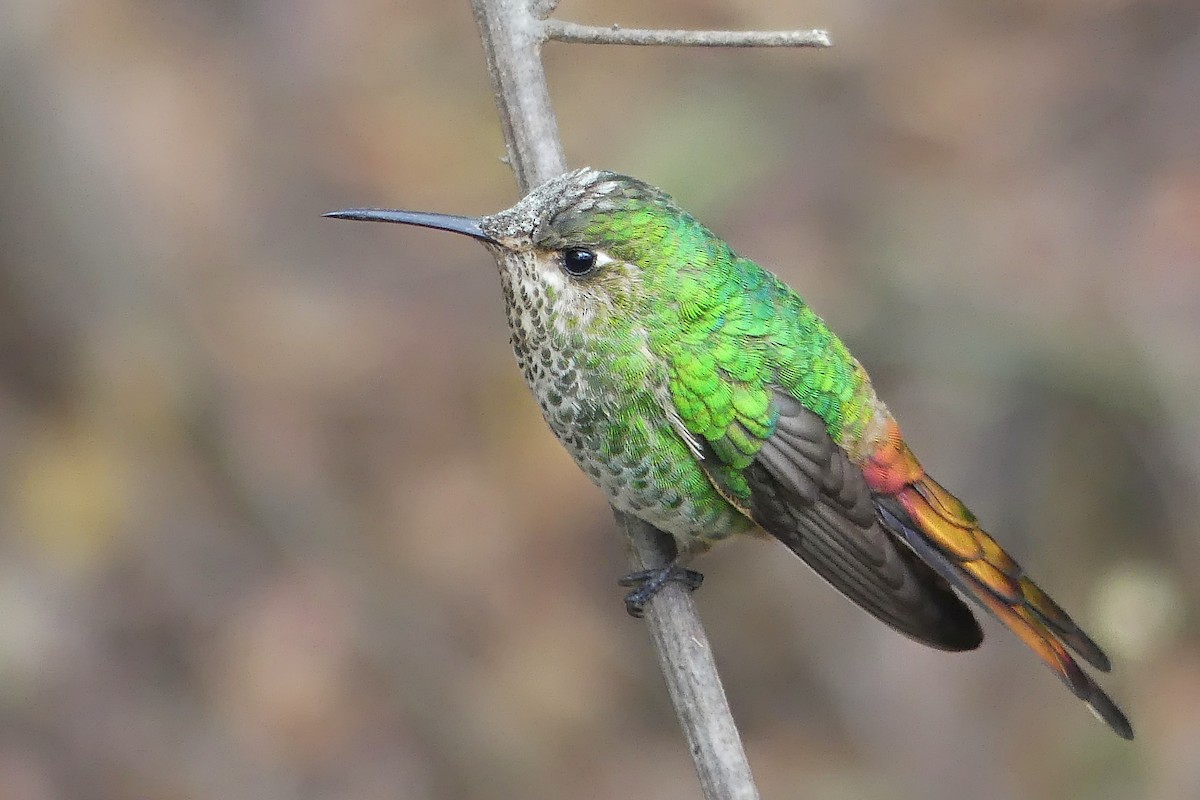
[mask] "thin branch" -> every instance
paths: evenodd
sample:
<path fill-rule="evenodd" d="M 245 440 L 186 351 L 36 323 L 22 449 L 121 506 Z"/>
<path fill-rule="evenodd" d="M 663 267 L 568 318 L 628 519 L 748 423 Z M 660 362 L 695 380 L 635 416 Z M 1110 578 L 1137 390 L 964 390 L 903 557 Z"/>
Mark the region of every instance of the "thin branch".
<path fill-rule="evenodd" d="M 508 153 L 507 161 L 513 169 L 522 195 L 543 182 L 564 172 L 566 167 L 540 56 L 542 22 L 534 18 L 527 0 L 470 0 L 480 32 Z"/>
<path fill-rule="evenodd" d="M 763 31 L 707 31 L 640 29 L 627 29 L 614 25 L 610 27 L 591 26 L 558 20 L 545 20 L 542 24 L 542 34 L 545 39 L 573 43 L 646 46 L 747 47 L 831 47 L 832 43 L 828 33 L 823 30 Z"/>
<path fill-rule="evenodd" d="M 758 796 L 701 621 L 687 592 L 675 584 L 670 584 L 648 603 L 645 616 L 666 682 L 707 800 L 757 800 Z M 541 24 L 531 11 L 551 5 L 543 1 L 531 7 L 528 0 L 470 0 L 482 38 L 510 161 L 522 192 L 566 170 L 540 56 Z M 644 521 L 614 511 L 626 537 L 634 569 L 664 566 L 673 554 L 669 537 Z"/>
<path fill-rule="evenodd" d="M 669 583 L 651 602 L 646 611 L 645 619 L 660 662 L 660 667 L 700 780 L 703 796 L 709 800 L 758 800 L 759 795 L 718 673 L 708 639 L 690 593 L 675 583 Z M 662 566 L 673 556 L 674 546 L 669 536 L 633 516 L 614 510 L 618 524 L 626 534 L 630 561 L 635 571 Z"/>

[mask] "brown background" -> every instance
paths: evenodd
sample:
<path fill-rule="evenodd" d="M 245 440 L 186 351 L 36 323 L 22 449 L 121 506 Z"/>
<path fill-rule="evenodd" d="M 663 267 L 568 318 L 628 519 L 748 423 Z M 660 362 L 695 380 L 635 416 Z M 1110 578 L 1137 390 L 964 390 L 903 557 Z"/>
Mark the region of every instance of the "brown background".
<path fill-rule="evenodd" d="M 551 439 L 510 360 L 493 266 L 476 244 L 429 232 L 321 220 L 320 212 L 360 203 L 482 214 L 515 200 L 472 18 L 459 0 L 191 2 L 180 0 L 12 0 L 0 29 L 0 781 L 4 798 L 695 798 L 696 786 L 641 625 L 625 617 L 614 580 L 626 566 L 606 505 Z M 1194 798 L 1200 796 L 1200 536 L 1200 7 L 1192 0 L 812 0 L 565 0 L 559 16 L 585 22 L 678 27 L 829 27 L 838 45 L 826 53 L 548 47 L 546 56 L 569 162 L 623 170 L 663 186 L 726 238 L 798 287 L 864 360 L 922 458 L 1111 651 L 1117 668 L 1106 684 L 1133 716 L 1140 739 L 1128 745 L 1105 731 L 1016 641 L 990 622 L 982 652 L 952 657 L 913 645 L 849 606 L 778 547 L 748 540 L 710 555 L 699 600 L 765 798 Z"/>

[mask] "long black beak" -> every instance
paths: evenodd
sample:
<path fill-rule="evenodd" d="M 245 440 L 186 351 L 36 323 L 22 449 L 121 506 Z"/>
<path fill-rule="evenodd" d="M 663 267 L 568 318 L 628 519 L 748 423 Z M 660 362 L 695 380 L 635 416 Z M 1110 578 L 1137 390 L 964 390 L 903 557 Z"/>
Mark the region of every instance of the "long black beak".
<path fill-rule="evenodd" d="M 369 209 L 349 209 L 326 213 L 324 217 L 363 221 L 375 221 L 405 224 L 437 229 L 466 235 L 481 241 L 494 243 L 493 239 L 481 229 L 479 218 L 436 213 L 368 208 Z"/>

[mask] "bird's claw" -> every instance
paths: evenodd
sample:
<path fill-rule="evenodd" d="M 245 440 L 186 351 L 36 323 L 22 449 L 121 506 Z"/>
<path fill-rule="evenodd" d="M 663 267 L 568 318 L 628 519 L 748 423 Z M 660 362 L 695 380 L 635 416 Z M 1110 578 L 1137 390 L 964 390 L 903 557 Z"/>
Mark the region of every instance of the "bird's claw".
<path fill-rule="evenodd" d="M 624 576 L 618 582 L 621 586 L 636 587 L 624 597 L 627 613 L 637 619 L 643 617 L 645 605 L 669 582 L 681 583 L 687 590 L 693 591 L 701 586 L 704 577 L 700 572 L 686 568 L 674 561 L 663 567 L 637 571 Z"/>

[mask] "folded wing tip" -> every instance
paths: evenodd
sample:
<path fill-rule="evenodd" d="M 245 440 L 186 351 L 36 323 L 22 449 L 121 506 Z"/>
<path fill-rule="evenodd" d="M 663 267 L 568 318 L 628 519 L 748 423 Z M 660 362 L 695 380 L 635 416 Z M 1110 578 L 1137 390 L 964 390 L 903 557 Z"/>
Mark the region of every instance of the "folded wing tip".
<path fill-rule="evenodd" d="M 977 649 L 982 643 L 984 636 L 983 631 L 976 617 L 962 601 L 957 603 L 947 602 L 939 603 L 938 609 L 942 616 L 936 629 L 927 629 L 919 641 L 935 648 L 950 652 L 963 652 Z"/>

